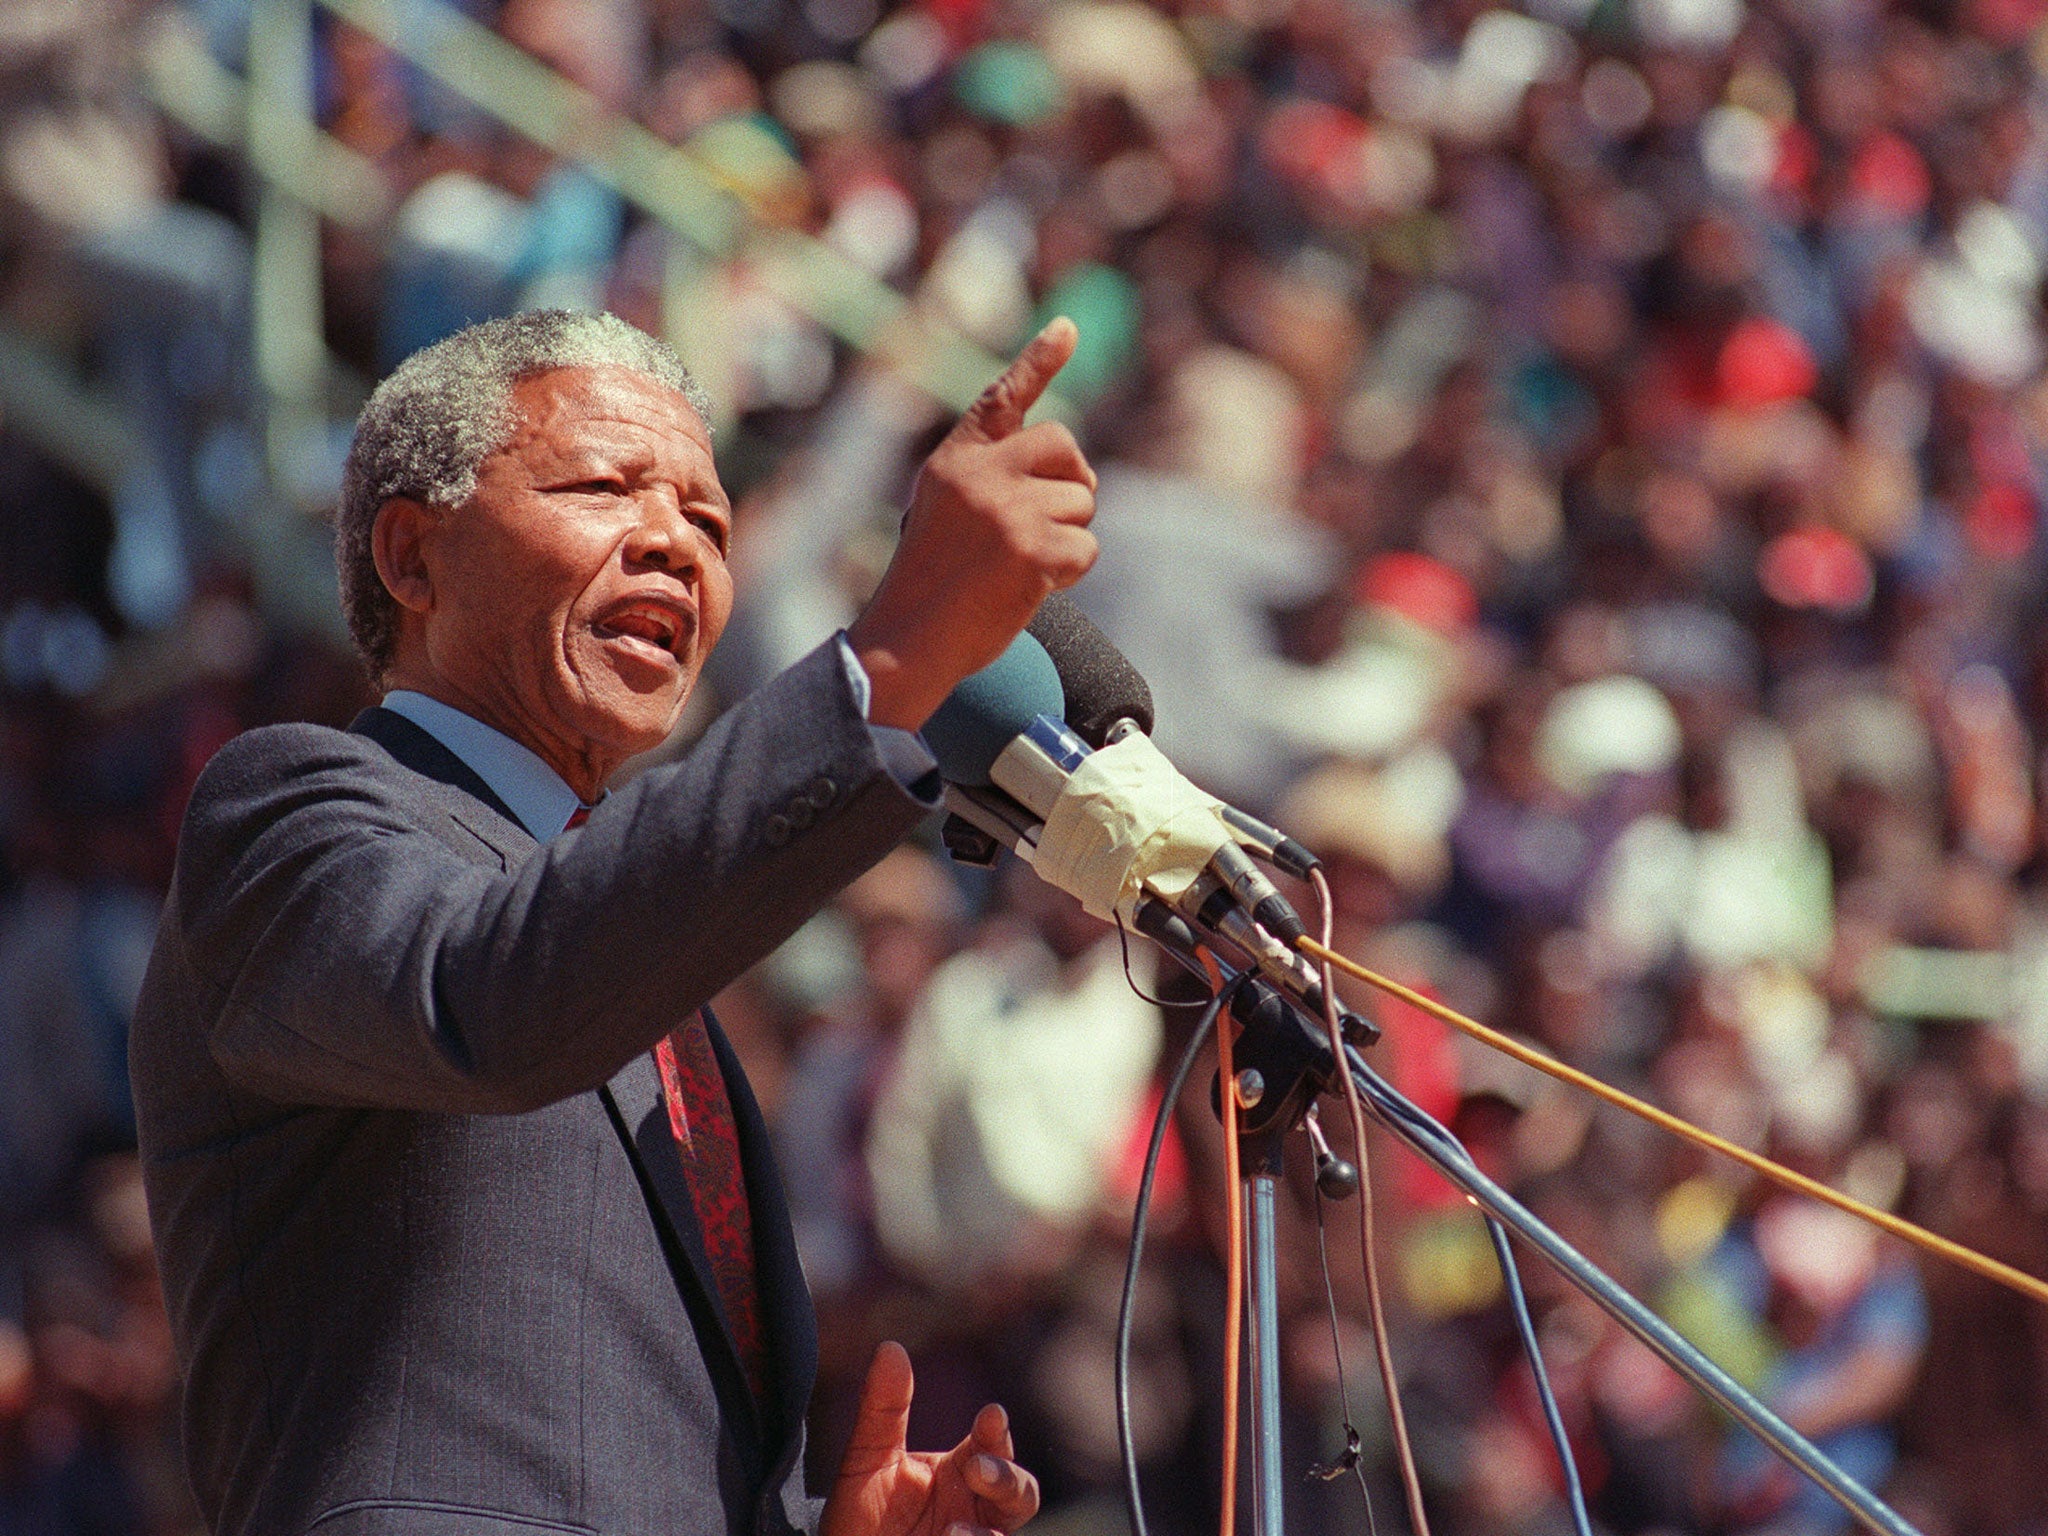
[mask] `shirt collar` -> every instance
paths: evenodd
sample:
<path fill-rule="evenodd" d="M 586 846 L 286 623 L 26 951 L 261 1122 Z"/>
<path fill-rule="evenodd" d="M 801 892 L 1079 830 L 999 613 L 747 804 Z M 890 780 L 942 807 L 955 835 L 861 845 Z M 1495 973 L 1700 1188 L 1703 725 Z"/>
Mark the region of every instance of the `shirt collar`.
<path fill-rule="evenodd" d="M 475 772 L 538 842 L 545 844 L 560 832 L 581 802 L 579 796 L 536 754 L 504 733 L 441 701 L 413 690 L 397 689 L 385 695 L 381 705 L 425 730 Z"/>

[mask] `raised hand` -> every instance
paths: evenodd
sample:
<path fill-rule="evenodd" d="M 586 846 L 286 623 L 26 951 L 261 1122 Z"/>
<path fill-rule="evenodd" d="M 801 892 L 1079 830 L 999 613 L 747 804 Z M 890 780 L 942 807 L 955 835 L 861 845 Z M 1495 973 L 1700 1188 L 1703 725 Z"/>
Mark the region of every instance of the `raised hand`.
<path fill-rule="evenodd" d="M 1003 1408 L 992 1403 L 981 1410 L 968 1437 L 947 1453 L 911 1453 L 906 1450 L 906 1430 L 914 1383 L 909 1357 L 899 1344 L 887 1341 L 877 1351 L 867 1377 L 853 1433 L 823 1513 L 819 1536 L 984 1536 L 1013 1532 L 1036 1514 L 1040 1496 L 1035 1478 L 1012 1460 L 1013 1449 Z"/>
<path fill-rule="evenodd" d="M 963 415 L 920 470 L 895 556 L 865 611 L 847 633 L 874 686 L 869 717 L 877 723 L 917 729 L 961 679 L 993 660 L 1028 622 L 1047 593 L 1076 583 L 1095 561 L 1097 544 L 1087 527 L 1093 515 L 1096 477 L 1070 431 L 1056 422 L 1024 427 L 1023 418 L 1074 352 L 1079 333 L 1063 316 L 1047 325 Z"/>

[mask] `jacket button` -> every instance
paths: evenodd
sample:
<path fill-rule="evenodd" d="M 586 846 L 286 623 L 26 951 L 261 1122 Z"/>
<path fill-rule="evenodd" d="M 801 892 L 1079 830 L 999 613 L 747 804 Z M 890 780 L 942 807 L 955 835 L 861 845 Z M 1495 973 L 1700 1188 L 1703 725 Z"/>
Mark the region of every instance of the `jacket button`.
<path fill-rule="evenodd" d="M 835 781 L 827 776 L 819 776 L 812 781 L 808 788 L 808 801 L 817 810 L 822 811 L 830 807 L 836 800 L 838 793 L 838 787 Z"/>
<path fill-rule="evenodd" d="M 806 829 L 811 826 L 815 818 L 815 813 L 810 803 L 802 797 L 792 799 L 784 814 L 790 825 L 797 830 Z"/>
<path fill-rule="evenodd" d="M 787 844 L 793 831 L 791 824 L 785 816 L 778 814 L 769 818 L 764 829 L 764 840 L 769 846 L 779 848 Z"/>

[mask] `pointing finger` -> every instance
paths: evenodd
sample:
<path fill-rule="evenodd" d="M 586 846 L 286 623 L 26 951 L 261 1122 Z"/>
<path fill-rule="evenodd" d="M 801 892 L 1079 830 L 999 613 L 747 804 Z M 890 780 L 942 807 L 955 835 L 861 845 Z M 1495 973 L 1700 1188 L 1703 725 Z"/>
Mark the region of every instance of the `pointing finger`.
<path fill-rule="evenodd" d="M 1078 331 L 1071 320 L 1063 316 L 1054 319 L 1028 343 L 1006 370 L 973 402 L 949 436 L 971 442 L 996 442 L 1015 432 L 1050 382 L 1071 357 L 1078 343 Z"/>

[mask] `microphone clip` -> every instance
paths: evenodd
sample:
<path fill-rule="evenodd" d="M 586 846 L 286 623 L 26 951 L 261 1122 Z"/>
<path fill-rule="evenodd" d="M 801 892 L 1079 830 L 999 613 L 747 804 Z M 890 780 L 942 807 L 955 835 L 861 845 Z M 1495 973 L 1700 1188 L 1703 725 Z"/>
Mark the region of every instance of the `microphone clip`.
<path fill-rule="evenodd" d="M 956 812 L 948 812 L 943 821 L 940 834 L 943 847 L 954 862 L 980 868 L 993 868 L 1003 852 L 1003 845 L 994 835 L 964 818 Z"/>

